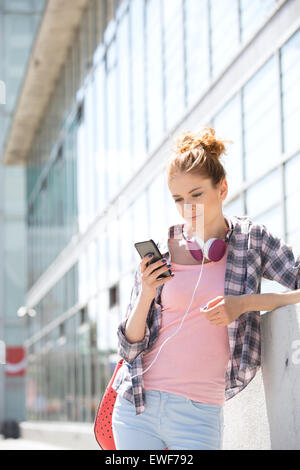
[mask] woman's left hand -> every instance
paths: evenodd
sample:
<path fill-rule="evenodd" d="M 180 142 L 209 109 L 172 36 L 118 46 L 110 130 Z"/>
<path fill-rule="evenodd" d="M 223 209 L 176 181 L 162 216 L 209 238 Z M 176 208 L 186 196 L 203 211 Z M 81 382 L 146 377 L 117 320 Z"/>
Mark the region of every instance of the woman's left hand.
<path fill-rule="evenodd" d="M 219 296 L 213 299 L 207 303 L 207 309 L 200 308 L 200 313 L 203 313 L 212 325 L 219 326 L 225 326 L 237 319 L 240 315 L 246 311 L 245 308 L 244 297 L 241 295 L 228 295 L 226 296 Z"/>

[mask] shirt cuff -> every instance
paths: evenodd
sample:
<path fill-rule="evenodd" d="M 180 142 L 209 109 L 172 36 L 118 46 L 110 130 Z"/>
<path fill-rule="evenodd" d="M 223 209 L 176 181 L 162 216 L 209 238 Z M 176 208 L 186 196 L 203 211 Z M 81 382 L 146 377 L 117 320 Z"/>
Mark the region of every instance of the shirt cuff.
<path fill-rule="evenodd" d="M 125 336 L 125 328 L 127 319 L 120 323 L 117 334 L 118 334 L 119 343 L 118 344 L 118 353 L 123 359 L 129 363 L 132 363 L 140 353 L 146 349 L 149 343 L 150 334 L 150 330 L 146 321 L 145 326 L 145 331 L 143 339 L 137 342 L 130 343 Z"/>

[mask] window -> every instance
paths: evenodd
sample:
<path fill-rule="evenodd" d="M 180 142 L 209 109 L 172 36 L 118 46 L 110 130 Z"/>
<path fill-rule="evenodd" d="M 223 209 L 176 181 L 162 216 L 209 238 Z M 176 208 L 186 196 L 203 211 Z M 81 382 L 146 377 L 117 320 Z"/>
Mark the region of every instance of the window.
<path fill-rule="evenodd" d="M 266 176 L 247 190 L 246 197 L 247 215 L 254 218 L 262 213 L 266 213 L 272 210 L 274 206 L 280 207 L 282 194 L 282 189 L 280 173 L 279 168 Z"/>
<path fill-rule="evenodd" d="M 162 2 L 163 12 L 164 64 L 165 94 L 165 103 L 166 125 L 167 130 L 171 128 L 181 117 L 183 113 L 185 104 L 184 73 L 184 49 L 183 26 L 183 9 L 182 0 L 165 0 Z"/>
<path fill-rule="evenodd" d="M 162 64 L 162 37 L 161 14 L 161 8 L 162 2 L 159 0 L 147 0 L 146 7 L 146 55 L 147 59 L 146 74 L 147 117 L 147 123 L 148 151 L 152 152 L 159 143 L 163 137 L 164 130 L 163 113 L 163 88 L 162 79 L 163 75 Z"/>
<path fill-rule="evenodd" d="M 300 114 L 300 95 L 299 90 L 300 68 L 300 30 L 298 30 L 281 49 L 281 82 L 282 90 L 281 90 L 283 114 L 283 124 L 284 150 L 285 152 L 295 148 L 298 148 L 300 144 L 299 130 Z"/>
<path fill-rule="evenodd" d="M 211 0 L 210 3 L 211 30 L 212 68 L 212 73 L 214 77 L 219 74 L 222 69 L 226 66 L 237 51 L 239 44 L 239 32 L 238 9 L 238 0 Z"/>
<path fill-rule="evenodd" d="M 243 92 L 243 115 L 244 137 L 245 167 L 246 179 L 250 180 L 271 166 L 280 157 L 280 139 L 278 114 L 279 110 L 276 70 L 274 57 L 271 57 L 259 70 L 244 87 Z"/>
<path fill-rule="evenodd" d="M 115 196 L 119 189 L 119 178 L 120 174 L 118 150 L 119 142 L 118 130 L 117 126 L 118 116 L 117 82 L 116 55 L 116 41 L 113 40 L 107 52 L 107 75 L 106 80 L 107 90 L 107 106 L 106 110 L 107 122 L 107 145 L 105 158 L 107 159 L 108 192 L 108 200 L 111 200 Z"/>
<path fill-rule="evenodd" d="M 216 134 L 222 138 L 232 140 L 234 144 L 226 143 L 225 145 L 227 150 L 226 153 L 221 156 L 222 163 L 227 173 L 228 191 L 227 199 L 231 197 L 240 187 L 243 180 L 242 153 L 241 128 L 241 116 L 240 95 L 237 93 L 213 119 L 213 127 L 216 131 Z"/>
<path fill-rule="evenodd" d="M 157 176 L 155 176 L 148 188 L 149 214 L 150 231 L 149 236 L 155 240 L 158 236 L 159 239 L 168 229 L 166 214 L 165 191 L 169 191 L 168 187 L 166 188 L 165 174 L 163 172 Z M 174 207 L 175 205 L 173 201 Z"/>
<path fill-rule="evenodd" d="M 117 31 L 117 53 L 118 57 L 117 68 L 117 75 L 118 87 L 117 94 L 118 110 L 117 115 L 119 127 L 118 133 L 119 137 L 117 157 L 118 161 L 118 170 L 120 174 L 120 180 L 122 187 L 128 180 L 132 173 L 131 150 L 131 93 L 130 70 L 129 30 L 129 17 L 128 13 L 125 13 L 118 24 Z"/>
<path fill-rule="evenodd" d="M 240 0 L 240 6 L 241 28 L 241 33 L 242 41 L 244 42 L 250 38 L 258 27 L 263 23 L 264 23 L 271 12 L 274 8 L 276 4 L 276 0 Z"/>
<path fill-rule="evenodd" d="M 225 200 L 223 212 L 225 215 L 232 216 L 243 216 L 244 214 L 244 206 L 242 196 L 240 196 L 232 201 L 228 204 L 226 204 L 226 200 Z"/>
<path fill-rule="evenodd" d="M 299 212 L 300 190 L 299 180 L 300 168 L 300 154 L 298 154 L 288 161 L 285 166 L 285 197 L 287 228 L 288 235 L 290 240 L 296 241 L 298 236 L 297 246 L 299 246 L 300 234 L 300 219 Z M 300 249 L 298 249 L 299 254 L 300 253 Z"/>
<path fill-rule="evenodd" d="M 209 85 L 210 77 L 209 52 L 209 32 L 208 9 L 208 0 L 189 0 L 184 2 L 185 11 L 184 18 L 185 49 L 186 59 L 185 67 L 186 71 L 187 99 L 188 106 L 191 106 L 202 94 Z"/>
<path fill-rule="evenodd" d="M 146 143 L 145 101 L 145 43 L 144 38 L 145 34 L 144 29 L 144 3 L 139 0 L 131 0 L 130 5 L 131 44 L 131 59 L 132 67 L 131 78 L 133 94 L 132 95 L 132 168 L 135 172 L 145 160 L 147 156 Z"/>
<path fill-rule="evenodd" d="M 107 160 L 105 152 L 106 144 L 106 97 L 105 66 L 105 62 L 101 61 L 97 67 L 95 73 L 95 98 L 96 104 L 95 125 L 96 129 L 95 134 L 95 155 L 96 159 L 95 164 L 95 175 L 97 183 L 97 194 L 98 198 L 96 203 L 99 210 L 103 210 L 107 203 L 108 198 L 107 189 L 108 185 Z"/>

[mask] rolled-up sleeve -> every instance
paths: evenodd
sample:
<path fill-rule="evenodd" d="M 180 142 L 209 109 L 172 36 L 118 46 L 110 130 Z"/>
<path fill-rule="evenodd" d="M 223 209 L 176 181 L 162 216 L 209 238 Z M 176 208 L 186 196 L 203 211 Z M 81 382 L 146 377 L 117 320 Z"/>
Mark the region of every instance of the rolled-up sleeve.
<path fill-rule="evenodd" d="M 119 324 L 117 329 L 118 341 L 118 353 L 123 359 L 129 363 L 132 363 L 141 352 L 147 348 L 149 342 L 150 332 L 147 322 L 146 321 L 144 338 L 138 342 L 131 343 L 126 339 L 125 334 L 125 329 L 127 320 L 130 314 L 135 307 L 138 300 L 141 285 L 140 268 L 139 264 L 134 275 L 134 283 L 131 291 L 130 300 L 125 316 Z"/>
<path fill-rule="evenodd" d="M 300 255 L 296 256 L 291 245 L 287 244 L 280 238 L 271 233 L 269 229 L 264 225 L 262 223 L 262 277 L 270 280 L 274 280 L 292 290 L 300 289 Z"/>

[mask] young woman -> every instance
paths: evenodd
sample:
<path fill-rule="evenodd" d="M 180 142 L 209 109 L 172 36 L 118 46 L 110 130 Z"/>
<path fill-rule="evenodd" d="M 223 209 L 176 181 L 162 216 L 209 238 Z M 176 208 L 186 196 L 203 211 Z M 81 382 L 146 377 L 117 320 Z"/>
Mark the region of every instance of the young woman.
<path fill-rule="evenodd" d="M 221 449 L 223 433 L 223 402 L 239 393 L 252 380 L 261 364 L 260 310 L 268 310 L 300 301 L 300 291 L 274 294 L 259 294 L 261 278 L 273 279 L 292 289 L 300 289 L 300 256 L 296 263 L 291 247 L 270 233 L 266 226 L 253 223 L 249 217 L 229 217 L 223 214 L 222 205 L 228 191 L 225 171 L 220 161 L 221 154 L 226 152 L 225 141 L 216 137 L 213 128 L 207 127 L 198 132 L 185 131 L 177 139 L 177 146 L 167 165 L 168 186 L 176 206 L 186 223 L 171 226 L 167 234 L 157 244 L 165 259 L 147 265 L 150 257 L 144 257 L 135 271 L 135 280 L 127 312 L 118 329 L 118 351 L 124 362 L 114 380 L 113 388 L 118 393 L 112 416 L 112 426 L 116 449 Z M 174 276 L 156 279 L 169 268 Z M 192 236 L 196 236 L 197 244 L 192 245 Z M 278 260 L 274 264 L 275 253 Z"/>

